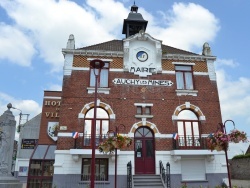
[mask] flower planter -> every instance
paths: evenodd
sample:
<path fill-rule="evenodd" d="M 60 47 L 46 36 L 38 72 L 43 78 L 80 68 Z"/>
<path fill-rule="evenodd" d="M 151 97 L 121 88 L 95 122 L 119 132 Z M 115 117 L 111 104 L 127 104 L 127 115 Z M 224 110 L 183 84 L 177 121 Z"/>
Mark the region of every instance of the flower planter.
<path fill-rule="evenodd" d="M 110 153 L 110 154 L 114 153 L 115 149 L 122 149 L 128 147 L 132 144 L 132 139 L 128 137 L 120 135 L 115 136 L 111 137 L 110 137 L 106 139 L 106 140 L 99 144 L 98 148 L 100 152 L 106 153 Z"/>
<path fill-rule="evenodd" d="M 235 129 L 231 131 L 230 130 L 230 134 L 226 134 L 221 131 L 218 131 L 214 133 L 212 133 L 208 136 L 207 141 L 208 148 L 212 151 L 215 150 L 220 151 L 224 150 L 225 152 L 228 148 L 229 141 L 230 142 L 235 143 L 239 143 L 240 141 L 244 142 L 248 142 L 247 137 L 245 132 L 242 132 L 236 129 Z"/>

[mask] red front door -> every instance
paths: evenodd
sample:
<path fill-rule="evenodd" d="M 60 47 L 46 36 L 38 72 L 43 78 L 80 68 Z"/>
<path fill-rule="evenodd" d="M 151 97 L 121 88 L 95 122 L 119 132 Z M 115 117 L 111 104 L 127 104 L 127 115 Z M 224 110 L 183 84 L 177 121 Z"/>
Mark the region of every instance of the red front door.
<path fill-rule="evenodd" d="M 146 127 L 141 127 L 136 130 L 135 135 L 135 174 L 155 174 L 155 160 L 154 143 L 154 139 L 152 131 Z"/>

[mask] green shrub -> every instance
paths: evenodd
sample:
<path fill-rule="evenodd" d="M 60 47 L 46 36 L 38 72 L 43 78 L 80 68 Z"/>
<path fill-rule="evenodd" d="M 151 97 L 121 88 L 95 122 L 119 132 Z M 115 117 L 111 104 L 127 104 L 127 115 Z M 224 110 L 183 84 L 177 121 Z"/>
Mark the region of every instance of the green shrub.
<path fill-rule="evenodd" d="M 242 154 L 234 156 L 232 159 L 239 159 L 246 158 L 250 158 L 250 154 L 249 153 L 247 154 Z"/>

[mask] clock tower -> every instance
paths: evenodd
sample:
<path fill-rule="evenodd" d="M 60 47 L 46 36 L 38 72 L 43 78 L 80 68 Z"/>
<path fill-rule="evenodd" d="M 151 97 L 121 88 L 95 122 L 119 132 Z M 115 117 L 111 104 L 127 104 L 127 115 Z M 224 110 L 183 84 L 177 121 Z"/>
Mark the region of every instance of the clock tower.
<path fill-rule="evenodd" d="M 141 30 L 145 31 L 147 26 L 148 21 L 144 20 L 141 14 L 136 11 L 138 11 L 138 7 L 134 4 L 131 8 L 131 12 L 129 14 L 127 19 L 124 19 L 123 29 L 122 34 L 126 34 L 126 38 L 127 38 L 138 33 L 139 33 L 140 29 Z"/>

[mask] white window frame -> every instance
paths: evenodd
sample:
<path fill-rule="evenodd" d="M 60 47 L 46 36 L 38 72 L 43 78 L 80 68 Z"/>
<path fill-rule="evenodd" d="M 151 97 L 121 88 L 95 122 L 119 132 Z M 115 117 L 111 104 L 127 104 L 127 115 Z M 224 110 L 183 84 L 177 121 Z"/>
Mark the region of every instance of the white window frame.
<path fill-rule="evenodd" d="M 113 59 L 99 59 L 101 60 L 105 63 L 104 68 L 102 68 L 98 83 L 99 83 L 97 90 L 99 94 L 100 93 L 108 94 L 110 93 L 109 82 L 110 62 L 111 64 L 112 60 Z M 93 71 L 93 70 L 90 66 L 89 71 L 90 69 L 89 83 L 89 87 L 87 89 L 89 94 L 91 94 L 95 92 L 95 77 Z M 89 58 L 86 60 L 90 61 L 94 60 L 94 58 Z M 104 73 L 108 72 L 107 73 L 107 74 Z"/>
<path fill-rule="evenodd" d="M 146 107 L 150 107 L 150 113 L 152 113 L 152 108 L 151 108 L 153 105 L 153 103 L 134 103 L 134 107 L 135 105 L 137 110 L 137 107 L 141 107 L 142 109 L 142 114 L 141 115 L 137 114 L 134 116 L 137 118 L 153 118 L 153 115 L 151 114 L 145 114 L 145 109 Z"/>
<path fill-rule="evenodd" d="M 176 92 L 177 96 L 182 96 L 182 95 L 186 96 L 189 95 L 193 96 L 197 96 L 198 91 L 193 89 L 180 89 L 176 89 Z M 196 63 L 192 63 L 178 62 L 172 62 L 172 64 L 174 64 L 176 66 L 194 66 L 195 64 Z M 194 76 L 193 68 L 192 70 L 192 77 L 193 87 L 194 89 L 194 79 L 193 74 Z M 176 71 L 175 72 L 176 74 Z M 177 80 L 177 77 L 176 78 Z M 177 83 L 176 84 L 177 86 Z"/>

